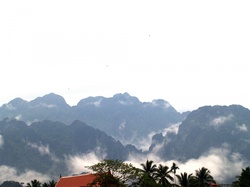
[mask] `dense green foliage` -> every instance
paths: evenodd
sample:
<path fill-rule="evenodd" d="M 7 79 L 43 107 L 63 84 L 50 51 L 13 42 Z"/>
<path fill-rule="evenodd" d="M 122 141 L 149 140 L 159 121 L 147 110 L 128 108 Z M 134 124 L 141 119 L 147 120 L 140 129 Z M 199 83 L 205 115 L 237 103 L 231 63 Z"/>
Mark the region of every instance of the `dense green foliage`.
<path fill-rule="evenodd" d="M 201 169 L 197 170 L 196 171 L 195 179 L 198 181 L 200 187 L 209 187 L 211 182 L 213 182 L 214 181 L 212 176 L 210 175 L 210 171 L 206 168 L 202 167 Z"/>
<path fill-rule="evenodd" d="M 110 178 L 109 176 L 111 175 L 118 180 L 122 184 L 126 183 L 129 180 L 134 180 L 137 178 L 139 171 L 140 170 L 132 166 L 132 164 L 128 164 L 123 162 L 119 160 L 103 160 L 103 161 L 99 163 L 92 166 L 87 167 L 92 170 L 98 174 L 100 180 L 103 180 L 103 178 L 108 177 L 109 180 Z"/>
<path fill-rule="evenodd" d="M 157 168 L 156 164 L 154 164 L 152 160 L 149 161 L 148 159 L 145 164 L 143 162 L 141 165 L 143 169 L 143 172 L 148 175 L 148 176 L 153 177 L 153 174 L 156 172 Z"/>
<path fill-rule="evenodd" d="M 41 187 L 42 186 L 41 182 L 35 179 L 33 180 L 29 183 L 27 183 L 27 187 Z"/>
<path fill-rule="evenodd" d="M 42 187 L 55 187 L 57 182 L 53 180 L 52 180 L 48 182 L 44 182 L 42 185 Z"/>
<path fill-rule="evenodd" d="M 245 169 L 242 169 L 242 171 L 240 175 L 236 177 L 237 179 L 237 180 L 233 182 L 233 187 L 250 187 L 250 167 L 246 167 Z"/>
<path fill-rule="evenodd" d="M 164 166 L 160 164 L 157 169 L 154 175 L 156 180 L 159 182 L 157 183 L 164 187 L 170 186 L 171 184 L 172 181 L 173 183 L 174 179 L 170 174 L 173 170 L 170 170 L 168 166 Z"/>
<path fill-rule="evenodd" d="M 180 175 L 176 175 L 180 185 L 182 186 L 180 187 L 189 187 L 192 183 L 191 179 L 192 181 L 192 172 L 191 174 L 187 174 L 186 172 L 182 173 Z"/>

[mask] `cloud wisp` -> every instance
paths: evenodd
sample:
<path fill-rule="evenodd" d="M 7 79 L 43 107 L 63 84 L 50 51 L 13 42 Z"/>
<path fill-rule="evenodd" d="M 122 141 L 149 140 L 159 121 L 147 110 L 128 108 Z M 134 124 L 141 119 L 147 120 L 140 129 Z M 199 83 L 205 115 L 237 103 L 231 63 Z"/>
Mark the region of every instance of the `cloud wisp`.
<path fill-rule="evenodd" d="M 218 126 L 225 124 L 225 122 L 230 121 L 234 116 L 231 114 L 227 116 L 220 116 L 216 118 L 215 118 L 211 121 L 211 125 Z"/>
<path fill-rule="evenodd" d="M 83 172 L 92 172 L 87 168 L 85 167 L 90 166 L 96 164 L 102 160 L 106 158 L 107 154 L 106 155 L 106 150 L 101 148 L 102 147 L 96 147 L 95 150 L 90 152 L 86 154 L 69 155 L 65 155 L 65 162 L 68 169 L 68 172 L 72 174 L 79 174 Z"/>
<path fill-rule="evenodd" d="M 153 160 L 155 164 L 160 165 L 158 164 L 166 165 L 171 168 L 173 161 L 177 164 L 180 169 L 176 171 L 178 174 L 185 172 L 195 175 L 195 171 L 203 167 L 208 168 L 211 172 L 211 174 L 218 183 L 231 183 L 235 178 L 235 176 L 240 174 L 242 168 L 250 164 L 249 161 L 244 159 L 241 154 L 233 151 L 232 150 L 229 144 L 223 144 L 221 147 L 217 148 L 212 147 L 206 152 L 196 159 L 190 159 L 185 162 L 181 162 L 177 160 L 165 160 L 165 161 L 161 158 L 154 152 L 142 155 L 143 154 L 130 154 L 125 162 L 130 163 L 137 168 L 141 168 L 141 164 L 146 162 L 146 160 Z M 94 151 L 90 152 L 86 154 L 68 155 L 64 157 L 63 161 L 66 165 L 68 169 L 68 174 L 79 174 L 85 172 L 90 172 L 92 171 L 85 167 L 96 164 L 107 157 L 104 151 L 98 148 Z M 0 166 L 0 181 L 9 180 L 13 180 L 26 183 L 33 179 L 37 179 L 40 181 L 46 181 L 51 180 L 51 177 L 37 172 L 35 171 L 27 170 L 19 174 L 16 169 L 12 167 L 4 166 Z M 40 146 L 40 150 L 41 154 L 51 154 L 47 146 Z M 34 148 L 39 150 L 39 146 L 33 145 Z"/>
<path fill-rule="evenodd" d="M 148 151 L 150 146 L 152 145 L 152 139 L 155 134 L 162 133 L 163 136 L 167 137 L 168 133 L 172 133 L 177 134 L 178 132 L 180 123 L 176 123 L 178 124 L 173 124 L 166 128 L 160 131 L 155 132 L 155 131 L 150 132 L 146 137 L 138 139 L 138 137 L 135 133 L 132 139 L 133 141 L 132 145 L 133 143 L 137 148 L 142 150 L 143 151 Z M 130 142 L 124 142 L 127 144 L 132 143 Z M 159 147 L 158 145 L 157 147 Z"/>
<path fill-rule="evenodd" d="M 215 180 L 220 183 L 225 182 L 233 182 L 231 181 L 227 181 L 234 179 L 236 175 L 240 174 L 242 168 L 249 164 L 249 161 L 245 160 L 240 154 L 231 150 L 230 145 L 226 144 L 224 144 L 219 148 L 212 148 L 197 159 L 191 159 L 184 163 L 179 163 L 181 170 L 183 169 L 185 171 L 189 173 L 194 173 L 193 169 L 197 169 L 203 167 L 204 167 L 208 168 L 211 172 L 212 176 L 214 176 Z"/>
<path fill-rule="evenodd" d="M 29 170 L 22 171 L 20 174 L 16 169 L 17 168 L 6 166 L 7 165 L 3 165 L 1 166 L 0 167 L 0 182 L 6 181 L 10 181 L 10 180 L 14 181 L 18 181 L 18 182 L 26 184 L 26 183 L 31 181 L 32 180 L 36 179 L 40 181 L 41 182 L 45 182 L 51 180 L 50 177 L 45 174 L 40 173 L 35 171 Z"/>
<path fill-rule="evenodd" d="M 50 156 L 51 160 L 56 161 L 54 162 L 59 162 L 59 159 L 52 153 L 51 152 L 49 146 L 50 145 L 43 145 L 41 144 L 39 145 L 35 143 L 28 142 L 27 145 L 36 150 L 42 155 L 46 155 Z"/>
<path fill-rule="evenodd" d="M 83 172 L 90 172 L 92 171 L 85 167 L 90 166 L 96 164 L 102 160 L 102 159 L 97 156 L 96 153 L 92 152 L 91 153 L 78 155 L 70 156 L 65 156 L 65 160 L 67 167 L 69 171 L 69 173 L 74 174 L 79 174 Z"/>
<path fill-rule="evenodd" d="M 244 124 L 240 125 L 236 125 L 236 128 L 240 131 L 242 131 L 247 132 L 248 130 L 246 125 Z"/>

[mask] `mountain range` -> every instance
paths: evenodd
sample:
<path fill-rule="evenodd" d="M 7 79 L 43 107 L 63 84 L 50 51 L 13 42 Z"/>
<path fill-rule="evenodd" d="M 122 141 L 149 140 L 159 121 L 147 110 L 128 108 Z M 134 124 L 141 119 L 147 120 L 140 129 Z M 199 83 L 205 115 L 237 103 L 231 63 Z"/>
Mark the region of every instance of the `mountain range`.
<path fill-rule="evenodd" d="M 58 173 L 65 174 L 69 174 L 70 171 L 67 164 L 67 159 L 77 155 L 84 155 L 94 152 L 99 158 L 127 160 L 128 155 L 135 154 L 144 155 L 153 154 L 158 156 L 162 161 L 175 160 L 181 163 L 207 156 L 212 153 L 217 159 L 225 153 L 225 157 L 221 157 L 223 164 L 234 163 L 239 162 L 245 164 L 250 162 L 250 110 L 240 105 L 220 106 L 203 106 L 194 111 L 182 113 L 177 112 L 168 102 L 160 99 L 149 102 L 140 102 L 137 98 L 126 93 L 122 94 L 117 94 L 110 98 L 101 97 L 90 97 L 83 99 L 75 106 L 69 106 L 61 96 L 54 94 L 50 94 L 40 97 L 28 102 L 19 97 L 0 107 L 0 152 L 0 165 L 4 165 L 14 167 L 20 171 L 27 170 L 34 170 L 43 173 L 53 174 Z M 140 139 L 146 138 L 150 134 L 153 136 L 149 143 L 152 145 L 146 150 L 141 150 L 136 146 Z"/>
<path fill-rule="evenodd" d="M 76 120 L 80 120 L 93 127 L 102 130 L 116 139 L 119 140 L 125 144 L 132 143 L 136 145 L 140 139 L 146 136 L 153 131 L 157 132 L 173 124 L 181 122 L 186 116 L 188 112 L 182 114 L 176 111 L 168 102 L 161 99 L 155 100 L 151 102 L 140 102 L 138 98 L 131 96 L 127 93 L 121 94 L 117 94 L 110 98 L 106 98 L 101 96 L 97 97 L 90 97 L 80 100 L 76 106 L 69 106 L 65 101 L 63 97 L 52 93 L 41 97 L 39 97 L 29 102 L 19 98 L 14 99 L 0 108 L 0 120 L 6 118 L 13 118 L 24 121 L 28 124 L 38 121 L 48 120 L 62 122 L 60 123 L 69 124 Z"/>

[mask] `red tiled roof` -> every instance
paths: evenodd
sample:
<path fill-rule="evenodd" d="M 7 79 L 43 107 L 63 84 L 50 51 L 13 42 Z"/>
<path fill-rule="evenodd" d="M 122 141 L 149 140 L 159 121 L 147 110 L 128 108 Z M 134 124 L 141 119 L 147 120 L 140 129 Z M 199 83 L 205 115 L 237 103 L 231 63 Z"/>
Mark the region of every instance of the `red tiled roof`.
<path fill-rule="evenodd" d="M 73 176 L 65 177 L 61 177 L 59 181 L 57 182 L 56 187 L 85 187 L 90 183 L 96 178 L 96 175 L 92 174 L 86 174 L 82 175 Z"/>
<path fill-rule="evenodd" d="M 212 182 L 211 184 L 210 182 L 210 186 L 219 186 L 217 184 Z"/>

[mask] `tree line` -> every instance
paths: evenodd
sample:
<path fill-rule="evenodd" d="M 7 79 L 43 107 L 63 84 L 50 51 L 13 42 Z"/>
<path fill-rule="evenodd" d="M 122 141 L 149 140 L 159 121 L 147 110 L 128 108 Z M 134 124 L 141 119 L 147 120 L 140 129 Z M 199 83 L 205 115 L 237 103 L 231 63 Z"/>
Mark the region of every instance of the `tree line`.
<path fill-rule="evenodd" d="M 131 163 L 126 163 L 122 161 L 118 160 L 102 160 L 102 161 L 94 165 L 87 167 L 87 168 L 92 170 L 95 173 L 96 177 L 94 181 L 87 186 L 94 187 L 98 186 L 103 187 L 167 187 L 200 187 L 219 186 L 211 174 L 209 169 L 204 167 L 197 169 L 194 174 L 183 172 L 185 173 L 176 174 L 176 172 L 179 168 L 175 162 L 173 162 L 171 167 L 166 166 L 161 164 L 157 165 L 151 160 L 147 160 L 145 163 L 141 163 L 142 168 L 138 168 L 134 167 Z M 242 170 L 240 175 L 236 176 L 236 180 L 232 183 L 232 187 L 250 187 L 250 167 L 248 166 Z M 11 187 L 55 187 L 57 182 L 53 180 L 46 182 L 42 183 L 35 179 L 30 182 L 19 186 L 12 183 Z M 10 183 L 6 186 L 10 187 Z M 0 187 L 3 187 L 4 182 Z"/>
<path fill-rule="evenodd" d="M 189 174 L 185 172 L 184 173 L 176 174 L 176 172 L 179 168 L 175 162 L 173 162 L 171 167 L 162 164 L 156 165 L 152 160 L 148 160 L 144 163 L 141 164 L 142 168 L 136 168 L 131 164 L 123 162 L 119 160 L 104 160 L 88 168 L 95 172 L 97 176 L 95 180 L 88 187 L 93 187 L 98 184 L 102 187 L 123 187 L 127 186 L 132 187 L 199 187 L 220 186 L 216 182 L 209 169 L 204 167 L 197 169 L 194 174 L 192 173 Z M 241 175 L 237 176 L 236 175 L 236 179 L 232 184 L 233 187 L 250 187 L 250 167 L 246 167 L 248 168 L 242 169 Z"/>
<path fill-rule="evenodd" d="M 158 166 L 151 160 L 141 164 L 142 169 L 137 168 L 127 163 L 117 160 L 103 160 L 103 161 L 87 168 L 94 170 L 93 171 L 97 174 L 97 178 L 88 186 L 93 187 L 97 184 L 99 184 L 104 187 L 109 186 L 114 186 L 121 187 L 125 186 L 142 187 L 166 187 L 171 186 L 194 187 L 204 187 L 209 186 L 212 182 L 216 184 L 208 169 L 204 167 L 196 171 L 195 175 L 191 174 L 188 174 L 185 172 L 177 176 L 176 172 L 179 168 L 176 163 L 173 163 L 171 167 L 160 164 Z"/>

